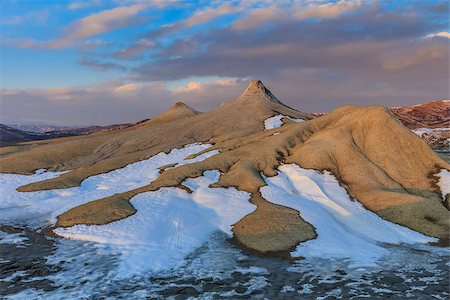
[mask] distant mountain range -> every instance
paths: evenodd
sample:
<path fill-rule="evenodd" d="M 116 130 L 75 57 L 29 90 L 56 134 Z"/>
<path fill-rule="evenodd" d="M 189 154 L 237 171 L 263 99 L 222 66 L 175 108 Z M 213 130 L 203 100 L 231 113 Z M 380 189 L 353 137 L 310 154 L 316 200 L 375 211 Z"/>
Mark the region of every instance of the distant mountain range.
<path fill-rule="evenodd" d="M 429 143 L 446 143 L 450 136 L 450 100 L 436 100 L 421 104 L 389 108 L 390 112 L 394 114 L 401 122 Z M 133 123 L 116 124 L 103 126 L 90 126 L 81 128 L 65 126 L 39 125 L 0 124 L 0 146 L 24 142 L 69 136 L 86 135 L 101 131 L 117 130 L 127 128 L 148 121 L 148 119 Z M 169 112 L 176 115 L 184 104 L 178 102 L 174 107 L 174 112 Z M 322 112 L 315 112 L 310 114 L 314 119 L 327 114 Z M 159 117 L 152 119 L 156 122 Z M 192 110 L 191 114 L 197 113 Z M 419 130 L 425 128 L 430 130 Z"/>
<path fill-rule="evenodd" d="M 103 126 L 91 126 L 78 128 L 58 126 L 38 125 L 27 125 L 7 124 L 9 125 L 0 124 L 0 147 L 14 144 L 24 142 L 48 139 L 71 136 L 86 135 L 101 131 L 106 131 L 122 129 L 147 121 L 145 120 L 135 123 L 116 124 Z"/>

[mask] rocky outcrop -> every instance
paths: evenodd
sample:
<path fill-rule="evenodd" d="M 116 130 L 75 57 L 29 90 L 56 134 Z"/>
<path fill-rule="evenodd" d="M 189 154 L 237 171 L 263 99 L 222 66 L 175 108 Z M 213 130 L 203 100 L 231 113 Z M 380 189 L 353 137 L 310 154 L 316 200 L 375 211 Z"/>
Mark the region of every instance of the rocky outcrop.
<path fill-rule="evenodd" d="M 435 101 L 427 102 L 422 104 L 400 107 L 393 107 L 389 109 L 399 120 L 409 128 L 413 129 L 418 128 L 446 128 L 450 127 L 450 100 L 437 100 Z"/>

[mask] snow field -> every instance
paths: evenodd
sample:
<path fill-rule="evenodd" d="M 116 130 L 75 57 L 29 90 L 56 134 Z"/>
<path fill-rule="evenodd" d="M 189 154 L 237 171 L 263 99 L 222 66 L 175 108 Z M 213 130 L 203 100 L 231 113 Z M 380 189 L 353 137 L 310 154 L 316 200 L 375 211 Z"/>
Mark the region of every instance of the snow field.
<path fill-rule="evenodd" d="M 265 178 L 267 185 L 261 188 L 262 196 L 269 201 L 278 204 L 298 210 L 302 218 L 315 227 L 318 236 L 317 239 L 302 243 L 292 252 L 292 256 L 314 257 L 336 259 L 348 259 L 353 267 L 376 265 L 377 260 L 389 252 L 380 243 L 400 244 L 405 243 L 413 244 L 435 241 L 436 239 L 427 237 L 409 229 L 382 219 L 374 213 L 365 209 L 359 202 L 350 199 L 345 189 L 341 187 L 335 177 L 328 172 L 322 173 L 318 171 L 304 169 L 294 164 L 280 166 L 278 175 L 270 178 Z"/>
<path fill-rule="evenodd" d="M 38 170 L 35 175 L 0 174 L 0 194 L 4 195 L 0 201 L 0 223 L 25 225 L 34 228 L 41 228 L 55 223 L 58 216 L 72 208 L 92 201 L 143 186 L 155 180 L 159 175 L 159 167 L 170 164 L 176 163 L 177 166 L 200 161 L 218 153 L 217 150 L 207 152 L 193 159 L 184 160 L 190 155 L 198 153 L 206 149 L 212 145 L 195 143 L 188 145 L 180 149 L 174 149 L 167 154 L 162 152 L 146 160 L 140 161 L 110 172 L 89 177 L 83 181 L 79 187 L 35 192 L 17 192 L 17 188 L 24 185 L 56 177 L 64 172 L 45 172 Z"/>

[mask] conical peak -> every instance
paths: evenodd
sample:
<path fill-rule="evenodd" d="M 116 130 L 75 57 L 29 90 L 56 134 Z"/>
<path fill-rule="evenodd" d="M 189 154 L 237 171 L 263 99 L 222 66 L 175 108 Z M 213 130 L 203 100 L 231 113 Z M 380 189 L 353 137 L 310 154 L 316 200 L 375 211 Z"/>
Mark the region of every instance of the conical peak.
<path fill-rule="evenodd" d="M 261 97 L 265 98 L 265 99 L 275 103 L 282 104 L 264 85 L 260 80 L 250 80 L 248 85 L 246 89 L 240 97 L 240 98 L 257 97 Z"/>
<path fill-rule="evenodd" d="M 194 109 L 182 102 L 177 102 L 174 104 L 168 109 L 164 112 L 162 113 L 180 112 L 188 112 L 196 114 L 197 113 L 199 113 Z"/>
<path fill-rule="evenodd" d="M 170 108 L 187 108 L 191 109 L 191 107 L 190 107 L 184 103 L 182 102 L 177 102 Z"/>
<path fill-rule="evenodd" d="M 257 89 L 264 90 L 266 89 L 262 82 L 259 80 L 250 80 L 247 87 L 247 90 L 255 90 Z"/>

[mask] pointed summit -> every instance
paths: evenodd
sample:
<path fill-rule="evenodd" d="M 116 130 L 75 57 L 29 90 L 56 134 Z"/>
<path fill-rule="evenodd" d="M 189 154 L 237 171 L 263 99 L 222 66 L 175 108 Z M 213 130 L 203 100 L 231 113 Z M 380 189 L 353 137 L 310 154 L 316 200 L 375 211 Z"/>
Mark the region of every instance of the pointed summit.
<path fill-rule="evenodd" d="M 145 122 L 139 125 L 149 125 L 160 124 L 169 122 L 186 118 L 196 115 L 201 113 L 190 107 L 182 102 L 177 102 L 165 111 Z"/>
<path fill-rule="evenodd" d="M 250 80 L 250 81 L 247 87 L 243 93 L 242 93 L 238 99 L 253 99 L 251 100 L 259 99 L 263 99 L 279 104 L 284 104 L 276 98 L 264 85 L 260 80 Z"/>

